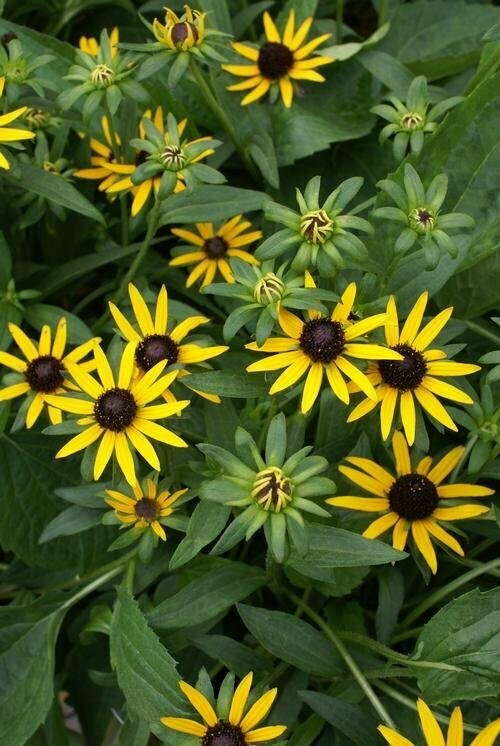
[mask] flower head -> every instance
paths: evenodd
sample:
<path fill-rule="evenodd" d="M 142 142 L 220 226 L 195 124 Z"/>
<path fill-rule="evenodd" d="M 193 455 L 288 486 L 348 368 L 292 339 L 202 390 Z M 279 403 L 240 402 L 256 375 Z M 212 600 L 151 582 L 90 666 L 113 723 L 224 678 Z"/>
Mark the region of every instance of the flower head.
<path fill-rule="evenodd" d="M 209 461 L 217 465 L 217 476 L 212 480 L 203 482 L 200 491 L 202 498 L 238 508 L 243 511 L 225 530 L 213 551 L 220 553 L 228 551 L 244 536 L 247 541 L 264 525 L 266 538 L 277 561 L 283 562 L 287 556 L 290 542 L 301 554 L 307 541 L 303 530 L 305 525 L 302 513 L 309 513 L 323 517 L 327 516 L 325 510 L 314 501 L 306 498 L 327 494 L 336 487 L 331 480 L 316 476 L 328 468 L 328 462 L 322 457 L 308 457 L 312 447 L 307 447 L 285 459 L 287 439 L 286 420 L 282 413 L 273 418 L 267 432 L 264 456 L 260 451 L 251 435 L 240 427 L 235 434 L 235 447 L 239 458 L 220 447 L 210 444 L 199 444 L 198 448 L 203 452 Z"/>
<path fill-rule="evenodd" d="M 468 375 L 480 370 L 480 366 L 447 360 L 446 353 L 430 346 L 448 322 L 453 311 L 452 307 L 445 309 L 420 329 L 429 295 L 425 291 L 415 303 L 400 332 L 395 297 L 390 298 L 387 305 L 387 320 L 385 324 L 385 340 L 390 349 L 399 352 L 401 356 L 399 361 L 383 361 L 370 365 L 367 374 L 376 391 L 376 399 L 366 399 L 356 406 L 349 416 L 348 422 L 358 419 L 374 409 L 377 405 L 381 404 L 380 415 L 382 438 L 387 439 L 391 430 L 398 398 L 402 423 L 409 445 L 414 444 L 416 428 L 416 413 L 415 400 L 421 408 L 447 428 L 457 431 L 456 425 L 438 397 L 465 404 L 472 404 L 472 398 L 455 386 L 440 380 L 441 378 Z"/>
<path fill-rule="evenodd" d="M 447 522 L 473 518 L 488 512 L 489 508 L 481 505 L 465 504 L 454 504 L 449 508 L 449 500 L 474 497 L 485 497 L 493 494 L 493 490 L 478 485 L 456 484 L 443 485 L 442 483 L 458 464 L 464 453 L 464 447 L 457 447 L 450 451 L 432 467 L 432 457 L 426 456 L 413 467 L 405 437 L 401 432 L 395 432 L 392 442 L 396 471 L 396 477 L 372 460 L 358 457 L 347 457 L 348 466 L 340 466 L 339 471 L 356 485 L 369 493 L 370 497 L 341 496 L 329 498 L 326 502 L 336 507 L 369 512 L 382 512 L 382 516 L 373 521 L 363 533 L 365 537 L 373 539 L 393 528 L 392 541 L 394 548 L 401 550 L 405 548 L 410 530 L 413 541 L 433 573 L 437 572 L 437 558 L 431 539 L 434 538 L 461 556 L 465 554 L 457 540 L 440 525 L 440 521 Z"/>
<path fill-rule="evenodd" d="M 412 153 L 418 155 L 423 147 L 425 134 L 434 132 L 438 125 L 438 120 L 448 111 L 462 101 L 463 97 L 457 96 L 443 100 L 429 109 L 427 82 L 425 76 L 417 76 L 410 85 L 404 103 L 394 95 L 385 96 L 390 104 L 382 104 L 374 107 L 370 110 L 390 123 L 381 130 L 380 139 L 382 143 L 394 135 L 393 146 L 394 157 L 399 161 L 403 159 L 409 145 Z"/>
<path fill-rule="evenodd" d="M 304 415 L 311 409 L 319 394 L 325 374 L 334 394 L 345 403 L 349 403 L 349 395 L 344 376 L 358 384 L 375 405 L 377 395 L 368 377 L 347 358 L 395 361 L 403 359 L 398 351 L 385 349 L 380 345 L 367 343 L 364 337 L 367 333 L 384 324 L 387 319 L 387 314 L 378 314 L 353 323 L 350 319 L 356 295 L 356 285 L 351 282 L 328 317 L 316 310 L 308 310 L 304 321 L 281 306 L 278 313 L 278 322 L 286 337 L 270 338 L 259 348 L 254 341 L 246 346 L 249 350 L 276 353 L 270 357 L 251 364 L 246 368 L 250 372 L 272 371 L 285 369 L 274 382 L 269 391 L 271 395 L 294 385 L 307 373 L 302 396 L 301 411 Z M 310 275 L 308 283 L 314 285 Z"/>
<path fill-rule="evenodd" d="M 198 10 L 192 10 L 188 5 L 184 5 L 185 11 L 183 15 L 179 17 L 173 10 L 165 7 L 165 22 L 163 25 L 155 18 L 153 24 L 153 29 L 154 35 L 158 42 L 172 50 L 187 51 L 193 47 L 201 45 L 205 37 L 205 18 L 206 14 Z"/>
<path fill-rule="evenodd" d="M 116 305 L 110 302 L 110 310 L 120 332 L 127 341 L 135 345 L 135 363 L 140 377 L 144 375 L 160 362 L 164 361 L 168 367 L 172 365 L 181 366 L 177 371 L 177 378 L 186 379 L 182 381 L 189 387 L 188 379 L 189 371 L 186 366 L 204 362 L 221 354 L 227 350 L 226 346 L 203 347 L 192 343 L 182 343 L 185 337 L 200 325 L 208 322 L 209 318 L 202 316 L 189 316 L 168 332 L 169 320 L 168 297 L 166 287 L 163 285 L 157 297 L 154 320 L 142 295 L 133 284 L 128 284 L 129 295 L 138 331 L 130 323 Z M 167 401 L 176 402 L 175 397 L 168 388 L 162 394 Z M 195 392 L 211 401 L 220 402 L 219 396 Z"/>
<path fill-rule="evenodd" d="M 114 489 L 105 490 L 106 496 L 105 501 L 114 511 L 116 518 L 125 526 L 133 526 L 137 532 L 151 531 L 161 539 L 165 541 L 167 537 L 162 525 L 175 510 L 172 506 L 182 495 L 186 493 L 187 489 L 179 490 L 171 494 L 166 489 L 158 493 L 157 485 L 151 479 L 147 479 L 144 487 L 138 481 L 132 488 L 133 496 Z"/>
<path fill-rule="evenodd" d="M 382 180 L 377 185 L 396 202 L 397 207 L 378 207 L 372 212 L 375 216 L 404 224 L 404 228 L 397 239 L 394 247 L 396 252 L 402 254 L 408 251 L 418 239 L 423 243 L 428 269 L 435 268 L 443 252 L 455 258 L 458 250 L 456 245 L 449 235 L 449 232 L 471 227 L 475 224 L 473 218 L 464 213 L 455 213 L 441 214 L 440 209 L 446 197 L 448 180 L 445 174 L 436 175 L 426 191 L 414 167 L 407 163 L 404 168 L 404 189 L 397 183 L 389 179 Z"/>
<path fill-rule="evenodd" d="M 245 43 L 236 42 L 232 44 L 234 50 L 253 64 L 239 65 L 222 65 L 223 69 L 234 75 L 246 78 L 243 82 L 229 86 L 228 90 L 237 91 L 250 90 L 241 101 L 241 105 L 247 105 L 259 99 L 271 90 L 277 95 L 278 89 L 285 106 L 289 109 L 293 104 L 294 82 L 304 80 L 323 83 L 325 79 L 315 68 L 332 63 L 335 59 L 324 56 L 310 56 L 312 52 L 332 35 L 324 34 L 303 45 L 314 19 L 309 17 L 295 30 L 295 13 L 292 8 L 288 17 L 282 37 L 268 12 L 264 12 L 263 19 L 266 40 L 258 49 Z"/>
<path fill-rule="evenodd" d="M 0 76 L 5 78 L 7 84 L 9 103 L 15 102 L 20 96 L 25 85 L 30 88 L 40 98 L 45 98 L 45 89 L 54 89 L 54 84 L 43 75 L 43 71 L 46 66 L 55 59 L 55 55 L 45 54 L 35 57 L 31 54 L 24 51 L 21 41 L 14 35 L 4 44 L 0 45 Z"/>
<path fill-rule="evenodd" d="M 167 361 L 158 362 L 140 379 L 133 378 L 136 343 L 132 342 L 127 344 L 121 358 L 118 375 L 114 374 L 104 353 L 100 347 L 95 348 L 94 353 L 99 381 L 77 365 L 69 365 L 68 369 L 84 396 L 75 397 L 52 395 L 47 397 L 48 404 L 79 416 L 77 423 L 84 428 L 58 451 L 56 458 L 64 457 L 86 448 L 101 439 L 94 457 L 93 475 L 95 480 L 99 479 L 114 452 L 120 468 L 128 483 L 133 486 L 137 480 L 132 452 L 134 448 L 158 472 L 161 464 L 149 438 L 177 447 L 187 447 L 185 441 L 156 421 L 178 413 L 190 403 L 186 401 L 147 406 L 163 394 L 177 376 L 177 370 L 160 376 Z"/>
<path fill-rule="evenodd" d="M 426 746 L 445 746 L 445 740 L 439 723 L 428 706 L 422 699 L 417 699 L 417 709 Z M 450 718 L 446 742 L 450 746 L 463 746 L 464 730 L 462 713 L 460 707 L 455 707 Z M 500 733 L 500 718 L 492 722 L 478 733 L 471 742 L 469 746 L 494 746 Z M 378 729 L 385 740 L 391 746 L 414 746 L 413 742 L 405 738 L 391 728 L 381 724 Z"/>
<path fill-rule="evenodd" d="M 104 191 L 110 186 L 120 179 L 119 175 L 110 168 L 110 164 L 117 164 L 113 151 L 113 141 L 110 130 L 108 118 L 104 115 L 101 119 L 101 127 L 104 138 L 104 142 L 91 137 L 89 142 L 90 148 L 93 154 L 90 157 L 90 168 L 86 168 L 75 171 L 75 176 L 79 178 L 91 180 L 99 180 L 100 183 L 98 187 L 99 191 Z M 117 144 L 120 145 L 120 139 L 117 134 Z"/>
<path fill-rule="evenodd" d="M 59 319 L 53 342 L 51 338 L 51 328 L 47 325 L 43 325 L 37 346 L 15 323 L 9 323 L 9 330 L 24 359 L 0 350 L 0 364 L 16 372 L 11 384 L 0 391 L 0 401 L 5 401 L 27 394 L 29 403 L 25 417 L 26 427 L 31 428 L 35 423 L 46 405 L 49 418 L 53 424 L 61 423 L 61 411 L 48 403 L 47 397 L 52 394 L 61 394 L 68 390 L 77 388 L 64 376 L 70 367 L 78 363 L 84 371 L 92 370 L 95 366 L 93 361 L 81 362 L 84 357 L 89 354 L 100 340 L 96 338 L 91 339 L 75 348 L 65 355 L 67 336 L 67 320 L 63 317 Z"/>
<path fill-rule="evenodd" d="M 255 257 L 243 248 L 261 238 L 263 234 L 259 229 L 245 233 L 247 229 L 252 227 L 250 222 L 244 219 L 240 213 L 216 228 L 213 223 L 195 223 L 197 233 L 184 228 L 173 228 L 170 232 L 188 243 L 192 247 L 196 247 L 195 252 L 191 249 L 177 255 L 169 262 L 169 266 L 181 266 L 196 265 L 190 272 L 186 281 L 186 288 L 192 285 L 202 276 L 202 287 L 212 283 L 218 271 L 227 283 L 236 282 L 228 261 L 229 257 L 237 257 L 245 263 L 256 266 L 260 263 Z"/>
<path fill-rule="evenodd" d="M 269 202 L 264 208 L 267 219 L 286 226 L 285 230 L 271 236 L 258 247 L 257 256 L 262 259 L 269 259 L 280 255 L 293 253 L 292 268 L 300 271 L 317 266 L 321 275 L 333 275 L 337 269 L 343 267 L 351 260 L 361 261 L 366 255 L 366 247 L 352 231 L 374 232 L 369 222 L 361 218 L 343 213 L 344 208 L 355 196 L 363 184 L 362 177 L 353 177 L 343 182 L 328 196 L 322 205 L 319 201 L 321 177 L 316 176 L 308 182 L 303 195 L 297 188 L 296 197 L 299 208 L 299 213 L 277 203 Z"/>
<path fill-rule="evenodd" d="M 36 134 L 24 129 L 11 128 L 6 126 L 25 114 L 27 107 L 23 106 L 11 112 L 0 115 L 0 143 L 8 143 L 17 144 L 19 140 L 33 139 Z M 10 170 L 10 166 L 9 162 L 3 153 L 0 152 L 0 169 Z M 0 97 L 3 95 L 5 83 L 5 76 L 0 77 Z"/>
<path fill-rule="evenodd" d="M 250 672 L 241 681 L 234 692 L 228 707 L 221 713 L 219 701 L 216 709 L 206 696 L 183 680 L 179 684 L 181 690 L 197 713 L 201 716 L 203 723 L 191 719 L 175 717 L 164 717 L 160 720 L 167 728 L 199 738 L 200 746 L 253 746 L 253 744 L 268 742 L 282 735 L 286 730 L 286 726 L 275 726 L 255 727 L 267 717 L 277 695 L 277 688 L 267 691 L 250 706 L 249 701 L 254 674 Z"/>

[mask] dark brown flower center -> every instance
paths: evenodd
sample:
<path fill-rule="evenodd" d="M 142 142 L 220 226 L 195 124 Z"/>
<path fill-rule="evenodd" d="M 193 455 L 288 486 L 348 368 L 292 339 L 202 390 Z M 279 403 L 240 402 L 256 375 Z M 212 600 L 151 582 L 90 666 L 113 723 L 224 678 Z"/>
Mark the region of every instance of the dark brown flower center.
<path fill-rule="evenodd" d="M 120 432 L 126 429 L 134 420 L 137 410 L 137 405 L 133 396 L 129 390 L 116 387 L 106 391 L 99 396 L 94 406 L 94 415 L 98 424 L 104 428 L 116 432 Z"/>
<path fill-rule="evenodd" d="M 157 504 L 154 499 L 147 498 L 143 498 L 136 502 L 135 507 L 135 512 L 137 517 L 144 520 L 148 522 L 152 522 L 157 519 L 158 513 Z"/>
<path fill-rule="evenodd" d="M 243 733 L 240 727 L 236 725 L 232 725 L 222 721 L 208 728 L 206 733 L 201 740 L 202 746 L 246 746 L 246 741 Z"/>
<path fill-rule="evenodd" d="M 433 482 L 423 475 L 415 473 L 411 473 L 399 477 L 392 485 L 389 491 L 388 497 L 391 510 L 407 520 L 417 520 L 426 518 L 432 515 L 438 504 L 439 498 L 436 488 Z"/>
<path fill-rule="evenodd" d="M 167 335 L 154 334 L 146 336 L 136 347 L 135 357 L 137 365 L 145 372 L 149 370 L 160 361 L 167 360 L 168 365 L 176 363 L 178 358 L 179 348 L 177 344 Z"/>
<path fill-rule="evenodd" d="M 198 39 L 198 32 L 194 24 L 187 22 L 181 22 L 174 25 L 171 32 L 171 36 L 172 42 L 176 45 L 182 44 L 188 37 L 189 29 L 191 29 L 195 43 Z"/>
<path fill-rule="evenodd" d="M 345 337 L 341 324 L 337 321 L 333 321 L 327 318 L 318 318 L 306 322 L 299 340 L 300 346 L 305 353 L 315 362 L 329 363 L 336 359 L 344 349 Z"/>
<path fill-rule="evenodd" d="M 422 209 L 418 211 L 418 219 L 421 224 L 425 226 L 429 225 L 433 219 L 433 215 L 428 211 L 424 209 Z"/>
<path fill-rule="evenodd" d="M 203 247 L 208 257 L 214 259 L 220 258 L 226 254 L 229 247 L 227 242 L 220 236 L 217 235 L 213 237 L 205 240 Z"/>
<path fill-rule="evenodd" d="M 404 356 L 404 359 L 400 361 L 389 360 L 379 361 L 378 368 L 383 380 L 386 384 L 403 392 L 417 388 L 421 383 L 427 370 L 427 366 L 423 356 L 420 352 L 405 344 L 399 344 L 390 348 Z"/>
<path fill-rule="evenodd" d="M 34 359 L 29 363 L 25 372 L 26 379 L 29 384 L 31 389 L 37 392 L 48 393 L 54 392 L 65 382 L 62 373 L 64 366 L 60 360 L 50 355 L 45 355 Z"/>
<path fill-rule="evenodd" d="M 259 70 L 264 77 L 274 80 L 281 78 L 287 74 L 294 63 L 294 59 L 292 51 L 285 45 L 277 42 L 266 42 L 261 48 L 259 52 L 257 63 Z"/>

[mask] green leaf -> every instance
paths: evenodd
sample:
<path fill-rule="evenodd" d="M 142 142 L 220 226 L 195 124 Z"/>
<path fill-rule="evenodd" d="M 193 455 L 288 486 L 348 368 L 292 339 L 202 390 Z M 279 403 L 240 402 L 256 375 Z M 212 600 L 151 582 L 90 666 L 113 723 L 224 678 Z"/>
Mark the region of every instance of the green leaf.
<path fill-rule="evenodd" d="M 171 571 L 178 568 L 188 562 L 200 553 L 202 549 L 220 534 L 227 522 L 231 509 L 213 502 L 203 501 L 198 503 L 190 518 L 186 536 L 178 545 L 169 563 L 169 567 Z"/>
<path fill-rule="evenodd" d="M 155 607 L 148 615 L 149 620 L 153 626 L 162 629 L 172 629 L 193 626 L 212 619 L 252 593 L 265 583 L 265 574 L 259 569 L 236 562 L 227 561 L 223 566 L 211 570 L 201 577 L 194 580 L 176 593 Z"/>
<path fill-rule="evenodd" d="M 176 663 L 148 625 L 137 603 L 125 588 L 120 587 L 118 591 L 118 599 L 114 610 L 110 633 L 110 652 L 112 668 L 115 670 L 120 688 L 124 693 L 129 711 L 141 719 L 159 726 L 160 717 L 168 715 L 177 716 L 186 715 L 186 704 L 178 686 L 180 678 L 176 669 Z"/>
<path fill-rule="evenodd" d="M 377 746 L 380 742 L 377 732 L 377 722 L 366 712 L 366 708 L 320 693 L 309 691 L 303 691 L 298 694 L 308 706 L 352 742 L 358 746 Z"/>
<path fill-rule="evenodd" d="M 418 682 L 426 702 L 447 704 L 458 699 L 474 700 L 497 696 L 500 692 L 500 588 L 483 593 L 476 589 L 457 598 L 446 605 L 428 621 L 417 639 L 415 650 L 419 658 L 428 661 L 441 662 L 461 668 L 461 672 L 424 668 L 418 668 Z"/>
<path fill-rule="evenodd" d="M 199 186 L 191 194 L 187 191 L 173 195 L 163 202 L 160 220 L 160 225 L 179 223 L 190 223 L 204 221 L 217 222 L 231 217 L 236 214 L 250 212 L 262 209 L 265 202 L 270 199 L 265 193 L 253 190 L 243 189 L 224 185 L 222 186 Z"/>
<path fill-rule="evenodd" d="M 47 172 L 42 169 L 27 163 L 18 162 L 16 171 L 20 175 L 17 179 L 13 176 L 8 176 L 9 180 L 16 182 L 28 191 L 48 199 L 61 206 L 90 218 L 104 226 L 105 222 L 103 215 L 70 183 L 58 175 Z"/>
<path fill-rule="evenodd" d="M 221 395 L 221 397 L 240 398 L 251 398 L 265 396 L 267 392 L 268 386 L 263 380 L 263 377 L 257 374 L 253 374 L 239 373 L 225 370 L 227 371 L 212 371 L 205 373 L 195 373 L 189 376 L 189 383 L 190 387 L 208 393 Z"/>
<path fill-rule="evenodd" d="M 44 324 L 48 324 L 51 328 L 52 334 L 54 335 L 59 319 L 64 316 L 67 322 L 67 327 L 68 343 L 77 345 L 89 340 L 92 336 L 92 332 L 84 322 L 75 315 L 62 308 L 51 305 L 39 303 L 35 303 L 27 307 L 24 315 L 27 322 L 36 329 L 40 331 Z"/>
<path fill-rule="evenodd" d="M 279 611 L 272 611 L 243 604 L 238 604 L 238 610 L 245 625 L 258 642 L 268 651 L 277 658 L 283 660 L 301 670 L 316 676 L 330 678 L 340 674 L 342 669 L 339 655 L 331 643 L 325 639 L 323 635 L 308 623 L 290 614 Z"/>
<path fill-rule="evenodd" d="M 101 520 L 101 513 L 90 508 L 82 507 L 76 505 L 66 509 L 52 520 L 44 529 L 40 537 L 39 542 L 41 544 L 48 542 L 57 537 L 77 534 L 85 531 L 99 524 Z"/>
<path fill-rule="evenodd" d="M 377 574 L 379 588 L 378 603 L 375 620 L 377 639 L 384 644 L 388 644 L 392 636 L 405 595 L 403 577 L 401 571 L 396 567 L 382 568 Z"/>
<path fill-rule="evenodd" d="M 257 650 L 252 649 L 243 644 L 223 635 L 204 635 L 191 640 L 193 645 L 203 651 L 206 655 L 215 660 L 221 663 L 230 671 L 242 678 L 250 671 L 257 671 L 266 670 L 269 666 L 269 662 L 267 658 Z"/>

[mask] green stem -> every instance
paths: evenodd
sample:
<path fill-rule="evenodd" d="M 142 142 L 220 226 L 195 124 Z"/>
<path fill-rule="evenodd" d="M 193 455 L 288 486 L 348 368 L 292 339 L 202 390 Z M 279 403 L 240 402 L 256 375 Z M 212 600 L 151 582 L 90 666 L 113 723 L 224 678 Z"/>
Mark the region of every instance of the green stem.
<path fill-rule="evenodd" d="M 230 138 L 234 145 L 242 161 L 249 172 L 256 181 L 261 180 L 255 167 L 248 155 L 231 121 L 224 110 L 219 103 L 204 75 L 197 63 L 191 59 L 190 69 L 208 106 Z"/>
<path fill-rule="evenodd" d="M 387 17 L 388 5 L 388 0 L 379 0 L 378 21 L 378 29 L 385 23 Z"/>
<path fill-rule="evenodd" d="M 118 566 L 99 576 L 94 580 L 79 590 L 62 604 L 61 609 L 65 609 L 69 608 L 92 592 L 106 583 L 121 572 L 122 572 L 124 565 L 122 560 Z"/>
<path fill-rule="evenodd" d="M 478 435 L 472 435 L 469 439 L 461 456 L 457 464 L 452 473 L 449 482 L 454 483 L 464 463 L 469 455 L 471 451 L 478 439 Z"/>
<path fill-rule="evenodd" d="M 405 640 L 415 638 L 419 635 L 423 628 L 423 626 L 420 626 L 413 628 L 399 634 L 393 636 L 390 643 L 395 644 L 401 642 Z"/>
<path fill-rule="evenodd" d="M 467 327 L 479 335 L 482 336 L 490 341 L 494 342 L 497 347 L 500 347 L 500 336 L 489 330 L 484 328 L 480 325 L 472 321 L 466 320 L 464 322 Z"/>
<path fill-rule="evenodd" d="M 417 708 L 415 702 L 383 682 L 377 680 L 375 686 L 396 701 L 417 713 Z M 448 726 L 450 722 L 448 718 L 433 711 L 433 713 L 438 721 L 444 725 Z M 464 723 L 463 727 L 465 731 L 472 733 L 476 733 L 480 732 L 480 728 Z"/>
<path fill-rule="evenodd" d="M 487 563 L 483 563 L 444 586 L 438 589 L 433 593 L 427 596 L 425 600 L 416 607 L 406 618 L 400 625 L 400 630 L 404 630 L 410 627 L 418 618 L 435 605 L 439 604 L 442 600 L 462 586 L 480 576 L 500 566 L 500 558 L 497 558 Z"/>
<path fill-rule="evenodd" d="M 483 567 L 484 564 L 469 558 L 463 558 L 461 557 L 456 559 L 461 565 L 472 568 Z M 489 570 L 485 570 L 483 574 L 486 574 L 496 578 L 500 578 L 500 570 L 491 569 Z"/>
<path fill-rule="evenodd" d="M 136 556 L 132 556 L 128 561 L 126 565 L 125 572 L 124 582 L 127 589 L 133 597 L 133 591 L 135 574 L 136 564 Z"/>
<path fill-rule="evenodd" d="M 336 44 L 341 44 L 342 40 L 343 30 L 343 20 L 344 4 L 344 0 L 337 0 L 336 5 Z"/>
<path fill-rule="evenodd" d="M 394 723 L 370 684 L 338 636 L 320 616 L 299 597 L 293 593 L 288 591 L 287 594 L 292 601 L 299 607 L 303 609 L 304 613 L 314 622 L 323 633 L 333 644 L 341 656 L 357 682 L 377 713 L 388 726 L 394 728 Z"/>
<path fill-rule="evenodd" d="M 379 642 L 358 633 L 343 632 L 339 632 L 338 635 L 343 640 L 351 642 L 372 650 L 376 653 L 386 658 L 407 666 L 413 667 L 428 668 L 455 671 L 462 670 L 457 667 L 442 663 L 437 663 L 430 661 L 414 660 L 403 654 L 397 652 Z"/>

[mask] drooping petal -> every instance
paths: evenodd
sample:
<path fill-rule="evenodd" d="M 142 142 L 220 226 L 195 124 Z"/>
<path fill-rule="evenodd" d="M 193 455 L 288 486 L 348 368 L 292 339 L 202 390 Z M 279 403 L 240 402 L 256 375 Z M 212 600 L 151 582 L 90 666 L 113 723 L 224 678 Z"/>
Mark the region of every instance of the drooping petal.
<path fill-rule="evenodd" d="M 420 520 L 416 520 L 411 522 L 411 532 L 416 545 L 434 575 L 437 571 L 437 559 L 435 551 L 424 523 Z"/>

